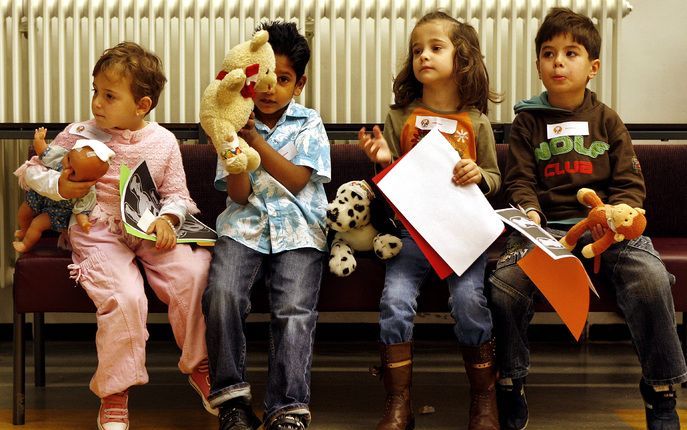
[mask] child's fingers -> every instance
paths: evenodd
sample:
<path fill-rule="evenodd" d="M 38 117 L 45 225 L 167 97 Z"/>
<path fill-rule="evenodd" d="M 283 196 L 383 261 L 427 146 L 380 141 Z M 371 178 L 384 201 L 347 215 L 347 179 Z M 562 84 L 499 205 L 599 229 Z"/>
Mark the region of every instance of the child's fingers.
<path fill-rule="evenodd" d="M 375 139 L 380 139 L 383 137 L 382 134 L 381 130 L 378 125 L 375 125 L 373 128 L 373 135 Z"/>
<path fill-rule="evenodd" d="M 362 127 L 358 132 L 358 137 L 359 141 L 361 141 L 366 137 L 370 137 L 367 135 L 365 127 Z"/>

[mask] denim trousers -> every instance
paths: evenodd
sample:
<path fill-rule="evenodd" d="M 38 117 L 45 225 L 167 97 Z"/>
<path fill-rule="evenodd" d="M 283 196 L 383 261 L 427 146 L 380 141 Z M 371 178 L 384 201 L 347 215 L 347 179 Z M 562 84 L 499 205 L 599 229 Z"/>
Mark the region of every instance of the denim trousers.
<path fill-rule="evenodd" d="M 285 413 L 308 414 L 308 405 L 310 398 L 310 374 L 315 327 L 318 315 L 316 308 L 323 271 L 324 253 L 313 248 L 301 248 L 273 254 L 263 254 L 249 248 L 223 235 L 216 243 L 206 289 L 202 301 L 207 327 L 206 338 L 208 350 L 211 390 L 209 398 L 211 405 L 218 406 L 228 400 L 238 397 L 251 398 L 250 386 L 246 379 L 246 351 L 245 322 L 251 307 L 250 296 L 253 285 L 263 277 L 266 282 L 271 315 L 268 363 L 268 377 L 264 402 L 265 422 Z"/>
<path fill-rule="evenodd" d="M 422 285 L 434 272 L 430 264 L 407 230 L 401 228 L 400 235 L 403 245 L 399 254 L 387 261 L 385 283 L 380 303 L 380 341 L 386 345 L 410 341 L 413 336 L 414 319 L 417 309 L 417 299 Z M 449 290 L 449 306 L 454 322 L 454 332 L 460 344 L 467 346 L 478 346 L 492 338 L 492 319 L 484 292 L 484 281 L 487 258 L 483 253 L 460 277 L 453 273 L 446 280 Z"/>
<path fill-rule="evenodd" d="M 687 380 L 687 368 L 677 333 L 671 288 L 675 281 L 674 276 L 668 272 L 649 238 L 642 236 L 634 240 L 615 243 L 601 255 L 601 268 L 599 274 L 605 283 L 614 288 L 618 305 L 625 319 L 641 365 L 643 378 L 650 385 L 678 384 Z M 527 330 L 534 314 L 533 302 L 543 296 L 516 263 L 534 245 L 518 233 L 512 233 L 508 240 L 505 252 L 501 256 L 494 271 L 490 277 L 490 302 L 494 319 L 494 329 L 497 345 L 497 360 L 501 377 L 521 378 L 527 375 L 530 367 Z M 579 241 L 574 253 L 584 260 L 578 253 L 584 246 L 592 242 L 591 234 L 587 231 Z M 547 228 L 554 237 L 559 238 L 565 235 L 565 231 Z"/>

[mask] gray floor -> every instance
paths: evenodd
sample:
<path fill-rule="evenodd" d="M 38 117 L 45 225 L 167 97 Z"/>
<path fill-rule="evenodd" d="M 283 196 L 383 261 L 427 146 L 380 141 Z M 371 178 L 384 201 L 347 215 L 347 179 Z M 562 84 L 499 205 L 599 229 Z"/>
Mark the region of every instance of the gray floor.
<path fill-rule="evenodd" d="M 628 342 L 591 343 L 583 345 L 545 342 L 533 344 L 532 371 L 528 383 L 528 394 L 531 410 L 530 429 L 644 429 L 643 407 L 637 389 L 640 372 L 633 349 Z M 351 343 L 329 341 L 317 343 L 312 378 L 312 429 L 372 429 L 380 415 L 383 394 L 380 382 L 368 373 L 368 367 L 376 362 L 376 345 L 372 342 Z M 88 391 L 88 381 L 96 363 L 94 347 L 90 341 L 47 342 L 47 388 L 34 388 L 31 366 L 27 375 L 27 429 L 92 428 L 99 401 Z M 148 365 L 151 381 L 148 385 L 132 389 L 130 396 L 131 428 L 216 429 L 216 420 L 201 410 L 197 396 L 176 369 L 177 350 L 169 341 L 154 341 L 148 346 Z M 415 410 L 431 405 L 435 412 L 417 416 L 417 429 L 466 429 L 468 389 L 462 363 L 451 341 L 423 341 L 416 345 L 413 394 Z M 10 424 L 12 368 L 11 343 L 0 343 L 0 429 L 13 428 Z M 266 375 L 265 342 L 254 342 L 249 346 L 249 379 L 253 386 L 255 408 L 260 410 Z M 679 412 L 687 430 L 687 403 L 680 389 Z"/>

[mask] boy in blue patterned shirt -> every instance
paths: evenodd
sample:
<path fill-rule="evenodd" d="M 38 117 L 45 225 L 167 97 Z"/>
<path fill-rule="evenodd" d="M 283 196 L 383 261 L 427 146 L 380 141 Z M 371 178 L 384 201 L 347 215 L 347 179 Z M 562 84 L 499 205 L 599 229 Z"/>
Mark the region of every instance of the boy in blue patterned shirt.
<path fill-rule="evenodd" d="M 272 22 L 262 24 L 260 29 L 268 30 L 270 43 L 275 53 L 277 82 L 275 87 L 254 96 L 255 110 L 245 127 L 239 133 L 261 156 L 262 164 L 255 172 L 229 175 L 218 162 L 215 187 L 228 193 L 227 208 L 217 219 L 218 236 L 203 303 L 207 326 L 206 338 L 208 346 L 211 384 L 210 404 L 220 408 L 220 430 L 257 429 L 261 423 L 250 406 L 251 388 L 245 377 L 246 355 L 245 320 L 250 310 L 251 287 L 261 278 L 266 277 L 271 313 L 268 377 L 264 405 L 264 426 L 265 430 L 304 429 L 309 425 L 310 372 L 320 284 L 327 247 L 325 218 L 327 202 L 323 184 L 331 179 L 330 151 L 328 138 L 319 114 L 296 103 L 292 97 L 300 95 L 307 79 L 304 73 L 310 54 L 307 42 L 293 23 Z"/>

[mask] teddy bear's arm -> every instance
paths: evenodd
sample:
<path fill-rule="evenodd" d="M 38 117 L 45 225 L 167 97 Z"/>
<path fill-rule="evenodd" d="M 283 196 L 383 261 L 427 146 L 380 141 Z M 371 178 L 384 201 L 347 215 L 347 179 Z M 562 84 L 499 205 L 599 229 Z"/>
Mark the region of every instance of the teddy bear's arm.
<path fill-rule="evenodd" d="M 235 93 L 241 90 L 245 84 L 246 76 L 242 69 L 234 69 L 228 73 L 220 83 L 219 87 L 217 91 L 217 96 L 220 100 L 224 99 L 228 99 L 232 93 Z"/>

